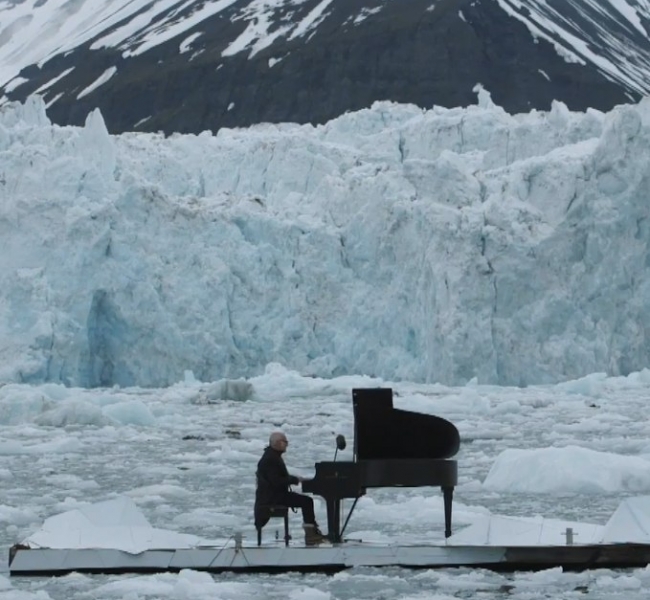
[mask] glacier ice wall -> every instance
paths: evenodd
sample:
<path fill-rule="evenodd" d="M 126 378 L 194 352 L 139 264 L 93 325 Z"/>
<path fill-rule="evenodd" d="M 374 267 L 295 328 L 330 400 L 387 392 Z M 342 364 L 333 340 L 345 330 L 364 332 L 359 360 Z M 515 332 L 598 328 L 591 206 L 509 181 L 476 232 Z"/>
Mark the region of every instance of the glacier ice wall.
<path fill-rule="evenodd" d="M 273 361 L 315 377 L 362 373 L 388 379 L 462 384 L 475 377 L 482 383 L 521 385 L 561 381 L 601 370 L 618 376 L 650 365 L 650 100 L 602 112 L 571 113 L 559 102 L 547 113 L 508 115 L 481 90 L 476 107 L 425 110 L 383 102 L 318 127 L 284 124 L 170 137 L 148 134 L 109 135 L 98 111 L 90 114 L 83 129 L 50 125 L 40 98 L 0 108 L 0 381 L 53 382 L 84 386 L 164 386 L 181 379 L 187 369 L 204 381 L 256 375 Z"/>

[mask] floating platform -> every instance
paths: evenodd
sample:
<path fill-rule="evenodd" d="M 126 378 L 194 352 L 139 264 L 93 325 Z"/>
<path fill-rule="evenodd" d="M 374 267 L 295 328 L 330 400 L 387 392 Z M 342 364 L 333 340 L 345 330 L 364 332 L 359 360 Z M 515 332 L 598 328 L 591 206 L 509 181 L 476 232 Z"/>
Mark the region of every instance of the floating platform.
<path fill-rule="evenodd" d="M 352 545 L 345 543 L 338 546 L 326 547 L 244 547 L 206 548 L 167 550 L 148 550 L 138 554 L 108 549 L 32 549 L 15 546 L 11 549 L 9 569 L 12 576 L 56 576 L 73 572 L 103 574 L 174 572 L 187 569 L 216 573 L 231 572 L 320 572 L 331 573 L 355 567 L 451 568 L 456 567 L 484 568 L 499 571 L 542 570 L 559 566 L 567 570 L 582 570 L 598 568 L 616 569 L 621 568 L 644 567 L 650 563 L 650 545 L 622 544 L 610 545 L 502 547 L 460 546 L 402 546 Z"/>
<path fill-rule="evenodd" d="M 540 518 L 518 518 L 487 515 L 448 539 L 439 542 L 387 543 L 353 541 L 309 547 L 299 544 L 285 545 L 274 540 L 259 547 L 237 535 L 225 540 L 207 540 L 191 535 L 153 528 L 129 498 L 120 498 L 70 511 L 47 519 L 42 528 L 9 550 L 9 571 L 12 576 L 43 576 L 62 575 L 72 572 L 106 574 L 172 572 L 188 569 L 217 573 L 228 572 L 334 572 L 356 567 L 452 568 L 457 567 L 484 568 L 499 571 L 535 570 L 561 567 L 567 570 L 641 568 L 650 564 L 650 497 L 625 499 L 605 526 Z"/>

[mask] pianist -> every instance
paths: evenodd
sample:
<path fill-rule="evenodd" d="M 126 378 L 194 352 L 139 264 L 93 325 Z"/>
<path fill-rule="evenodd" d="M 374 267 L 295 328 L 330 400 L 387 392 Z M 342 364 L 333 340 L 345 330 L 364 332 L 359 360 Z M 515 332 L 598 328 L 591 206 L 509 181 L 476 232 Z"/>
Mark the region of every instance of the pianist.
<path fill-rule="evenodd" d="M 286 506 L 292 508 L 301 508 L 306 545 L 317 545 L 326 540 L 318 528 L 315 518 L 313 498 L 290 491 L 290 486 L 302 483 L 303 478 L 289 474 L 282 456 L 286 450 L 289 442 L 285 434 L 281 432 L 275 432 L 270 435 L 269 446 L 265 449 L 257 467 L 257 484 L 255 500 L 255 528 L 263 527 L 269 520 L 268 506 Z"/>

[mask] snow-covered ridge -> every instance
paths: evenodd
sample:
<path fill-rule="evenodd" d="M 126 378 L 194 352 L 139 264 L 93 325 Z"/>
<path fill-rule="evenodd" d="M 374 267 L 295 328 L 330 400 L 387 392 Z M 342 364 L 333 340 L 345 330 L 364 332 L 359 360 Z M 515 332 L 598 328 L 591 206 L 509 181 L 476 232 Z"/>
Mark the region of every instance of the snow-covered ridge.
<path fill-rule="evenodd" d="M 209 19 L 217 16 L 247 23 L 245 30 L 230 41 L 225 56 L 242 51 L 254 52 L 272 43 L 276 38 L 289 39 L 305 37 L 327 17 L 330 0 L 187 0 L 181 3 L 175 0 L 82 0 L 75 2 L 64 0 L 25 0 L 16 3 L 5 1 L 0 3 L 0 85 L 7 83 L 25 67 L 34 64 L 41 64 L 54 56 L 62 54 L 91 41 L 91 50 L 112 47 L 120 49 L 125 57 L 136 55 L 187 32 Z"/>
<path fill-rule="evenodd" d="M 77 385 L 164 385 L 180 380 L 187 369 L 203 381 L 259 374 L 269 362 L 280 362 L 303 373 L 322 376 L 361 373 L 397 380 L 523 384 L 557 381 L 599 371 L 622 375 L 649 365 L 650 353 L 643 327 L 650 311 L 648 184 L 650 165 L 650 101 L 609 112 L 571 113 L 557 102 L 551 112 L 508 115 L 480 90 L 478 107 L 426 110 L 383 102 L 320 126 L 268 125 L 196 136 L 109 135 L 98 112 L 91 113 L 84 128 L 50 126 L 40 99 L 5 107 L 0 114 L 0 374 L 1 380 L 62 382 Z"/>
<path fill-rule="evenodd" d="M 647 0 L 564 0 L 558 4 L 542 0 L 497 0 L 500 6 L 510 15 L 526 24 L 534 37 L 548 41 L 554 45 L 558 53 L 571 62 L 592 63 L 611 80 L 621 83 L 628 89 L 643 94 L 649 93 L 650 53 L 647 49 L 647 42 L 650 32 L 650 5 Z M 635 45 L 632 40 L 640 42 Z"/>
<path fill-rule="evenodd" d="M 28 65 L 41 65 L 55 56 L 64 54 L 88 43 L 92 51 L 116 47 L 125 58 L 136 56 L 176 38 L 182 54 L 190 44 L 197 53 L 203 48 L 201 35 L 210 29 L 210 19 L 226 19 L 234 25 L 230 39 L 226 38 L 222 56 L 227 57 L 243 52 L 250 57 L 274 44 L 300 39 L 307 43 L 317 28 L 327 20 L 335 7 L 332 0 L 149 0 L 20 0 L 0 0 L 0 85 L 12 89 L 23 81 L 10 82 Z M 568 60 L 593 64 L 610 79 L 624 85 L 629 91 L 649 93 L 650 53 L 647 49 L 650 6 L 646 0 L 566 0 L 560 3 L 550 3 L 545 0 L 475 0 L 497 3 L 507 14 L 525 23 L 534 37 L 551 42 L 559 54 Z M 368 0 L 349 12 L 345 24 L 357 24 L 396 0 Z M 435 10 L 436 2 L 432 0 L 429 10 Z M 458 18 L 465 19 L 461 6 Z"/>

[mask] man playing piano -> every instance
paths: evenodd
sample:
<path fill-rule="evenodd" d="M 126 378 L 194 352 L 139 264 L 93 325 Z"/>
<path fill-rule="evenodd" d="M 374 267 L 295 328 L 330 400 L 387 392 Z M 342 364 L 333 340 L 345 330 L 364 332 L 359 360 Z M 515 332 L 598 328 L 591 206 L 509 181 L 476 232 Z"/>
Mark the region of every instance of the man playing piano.
<path fill-rule="evenodd" d="M 302 484 L 303 478 L 289 474 L 282 456 L 286 450 L 289 442 L 285 434 L 281 432 L 273 432 L 269 439 L 269 446 L 265 449 L 257 467 L 257 483 L 254 512 L 256 528 L 262 528 L 270 519 L 267 507 L 272 506 L 284 506 L 292 508 L 300 508 L 302 512 L 306 545 L 318 545 L 327 539 L 318 528 L 315 518 L 313 498 L 305 495 L 292 492 L 288 486 Z"/>

